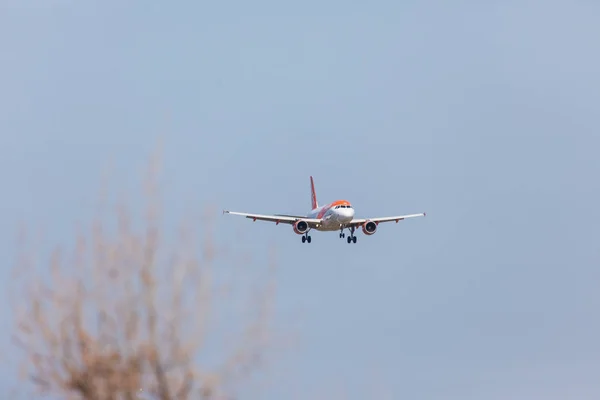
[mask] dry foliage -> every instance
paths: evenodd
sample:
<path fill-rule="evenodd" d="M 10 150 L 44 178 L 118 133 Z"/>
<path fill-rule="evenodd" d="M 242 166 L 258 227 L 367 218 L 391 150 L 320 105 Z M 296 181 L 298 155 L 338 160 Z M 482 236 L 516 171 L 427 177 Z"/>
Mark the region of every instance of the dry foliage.
<path fill-rule="evenodd" d="M 21 285 L 14 285 L 17 324 L 14 340 L 25 356 L 24 371 L 34 388 L 55 398 L 105 400 L 150 398 L 163 400 L 180 399 L 210 399 L 233 398 L 243 378 L 258 368 L 266 351 L 269 308 L 273 300 L 273 288 L 269 281 L 258 292 L 257 302 L 245 302 L 253 312 L 234 345 L 226 342 L 223 355 L 209 340 L 212 333 L 220 341 L 225 335 L 213 330 L 219 318 L 226 321 L 225 333 L 231 333 L 232 319 L 219 314 L 221 307 L 229 306 L 234 299 L 218 298 L 222 293 L 215 277 L 215 261 L 222 255 L 212 242 L 208 222 L 186 217 L 175 239 L 170 242 L 162 222 L 156 163 L 152 163 L 144 197 L 149 200 L 142 220 L 144 226 L 136 229 L 132 210 L 120 204 L 113 220 L 98 218 L 92 225 L 77 235 L 73 251 L 67 252 L 56 249 L 48 263 L 36 261 L 31 248 L 22 247 L 16 267 Z M 202 230 L 207 236 L 201 249 L 194 230 Z M 201 367 L 202 356 L 219 360 L 212 366 Z"/>

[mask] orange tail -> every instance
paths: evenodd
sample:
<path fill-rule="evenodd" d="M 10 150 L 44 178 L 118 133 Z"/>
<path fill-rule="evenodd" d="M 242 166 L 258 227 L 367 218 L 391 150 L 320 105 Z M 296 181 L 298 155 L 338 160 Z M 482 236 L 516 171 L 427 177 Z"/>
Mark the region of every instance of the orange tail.
<path fill-rule="evenodd" d="M 312 208 L 313 210 L 317 208 L 318 206 L 317 198 L 316 196 L 313 178 L 314 177 L 310 176 L 311 186 L 311 194 Z"/>

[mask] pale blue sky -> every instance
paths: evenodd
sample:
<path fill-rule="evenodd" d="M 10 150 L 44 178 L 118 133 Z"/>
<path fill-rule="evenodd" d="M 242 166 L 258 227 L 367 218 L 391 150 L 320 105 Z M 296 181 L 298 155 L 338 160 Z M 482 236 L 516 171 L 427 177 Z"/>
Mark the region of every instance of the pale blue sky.
<path fill-rule="evenodd" d="M 594 1 L 377 2 L 357 7 L 341 1 L 296 3 L 292 6 L 274 2 L 146 2 L 4 1 L 0 6 L 0 174 L 4 189 L 0 204 L 3 210 L 2 252 L 10 262 L 13 228 L 19 218 L 45 225 L 56 241 L 66 241 L 76 219 L 89 218 L 101 170 L 111 156 L 119 170 L 119 186 L 135 181 L 158 135 L 164 135 L 169 210 L 177 210 L 188 202 L 250 212 L 306 213 L 310 204 L 308 175 L 313 174 L 320 203 L 342 198 L 350 200 L 361 217 L 428 211 L 427 218 L 380 226 L 378 233 L 351 246 L 333 234 L 313 233 L 313 243 L 305 246 L 289 227 L 218 215 L 219 237 L 262 260 L 270 246 L 276 246 L 280 262 L 277 327 L 294 331 L 298 344 L 281 359 L 269 399 L 300 398 L 344 392 L 352 399 L 362 399 L 380 388 L 401 399 L 596 399 L 600 397 L 599 200 L 600 82 L 600 5 Z"/>

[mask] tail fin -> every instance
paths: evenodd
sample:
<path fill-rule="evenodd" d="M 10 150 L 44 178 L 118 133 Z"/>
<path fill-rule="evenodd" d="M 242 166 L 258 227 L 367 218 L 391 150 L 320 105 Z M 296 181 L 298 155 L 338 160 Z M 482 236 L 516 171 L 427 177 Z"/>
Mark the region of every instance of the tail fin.
<path fill-rule="evenodd" d="M 314 177 L 310 176 L 311 186 L 311 196 L 312 208 L 313 210 L 317 208 L 318 206 L 317 198 L 316 196 L 313 178 Z"/>

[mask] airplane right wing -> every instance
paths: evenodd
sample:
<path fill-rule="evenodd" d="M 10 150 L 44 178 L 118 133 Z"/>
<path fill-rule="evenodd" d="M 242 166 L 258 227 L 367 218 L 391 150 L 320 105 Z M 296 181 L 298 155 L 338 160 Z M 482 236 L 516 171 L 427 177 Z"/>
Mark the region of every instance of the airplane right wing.
<path fill-rule="evenodd" d="M 277 215 L 267 215 L 259 214 L 245 213 L 223 210 L 223 214 L 227 214 L 238 215 L 243 216 L 250 219 L 257 220 L 279 223 L 293 224 L 298 221 L 302 220 L 308 223 L 309 227 L 313 228 L 319 225 L 323 221 L 320 219 L 306 218 L 299 216 Z"/>
<path fill-rule="evenodd" d="M 374 222 L 378 224 L 384 222 L 388 222 L 395 221 L 396 223 L 407 218 L 412 218 L 417 217 L 426 216 L 426 213 L 420 213 L 418 214 L 413 214 L 397 216 L 370 218 L 353 219 L 348 225 L 351 226 L 358 226 L 363 224 L 368 221 Z"/>

